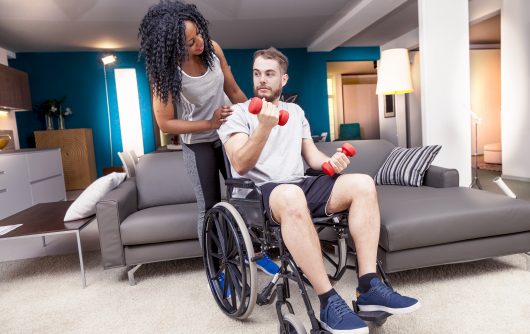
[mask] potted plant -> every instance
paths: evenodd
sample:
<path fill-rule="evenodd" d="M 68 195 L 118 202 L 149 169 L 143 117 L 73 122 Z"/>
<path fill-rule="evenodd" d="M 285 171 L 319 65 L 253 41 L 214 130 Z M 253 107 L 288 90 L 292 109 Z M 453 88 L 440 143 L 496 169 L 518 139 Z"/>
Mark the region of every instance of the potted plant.
<path fill-rule="evenodd" d="M 72 114 L 72 110 L 68 107 L 64 108 L 63 104 L 66 99 L 65 96 L 60 99 L 46 99 L 34 109 L 38 112 L 38 113 L 44 115 L 46 124 L 46 130 L 52 130 L 54 129 L 52 117 L 58 117 L 58 129 L 65 129 L 64 122 L 64 117 L 68 116 Z"/>

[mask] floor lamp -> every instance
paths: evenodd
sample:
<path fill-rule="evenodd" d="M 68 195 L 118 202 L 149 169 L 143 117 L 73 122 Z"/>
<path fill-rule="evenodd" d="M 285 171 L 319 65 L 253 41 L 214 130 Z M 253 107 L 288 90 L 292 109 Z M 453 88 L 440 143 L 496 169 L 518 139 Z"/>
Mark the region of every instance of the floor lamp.
<path fill-rule="evenodd" d="M 409 57 L 408 50 L 404 48 L 399 48 L 395 49 L 390 49 L 382 51 L 378 67 L 376 94 L 379 95 L 391 95 L 404 94 L 413 92 Z M 396 128 L 398 125 L 396 121 Z"/>
<path fill-rule="evenodd" d="M 472 111 L 470 111 L 472 119 L 474 123 L 475 133 L 475 153 L 474 151 L 475 157 L 474 175 L 471 185 L 470 183 L 470 188 L 474 188 L 475 187 L 482 190 L 482 187 L 480 181 L 478 177 L 478 124 L 482 122 L 482 118 Z"/>
<path fill-rule="evenodd" d="M 113 161 L 113 155 L 112 134 L 111 121 L 110 114 L 110 110 L 108 94 L 108 87 L 106 71 L 106 66 L 115 62 L 117 58 L 113 55 L 109 55 L 102 58 L 101 59 L 102 62 L 104 67 L 104 75 L 105 85 L 106 99 L 107 113 L 108 123 L 109 133 L 110 155 L 110 167 L 114 166 Z"/>

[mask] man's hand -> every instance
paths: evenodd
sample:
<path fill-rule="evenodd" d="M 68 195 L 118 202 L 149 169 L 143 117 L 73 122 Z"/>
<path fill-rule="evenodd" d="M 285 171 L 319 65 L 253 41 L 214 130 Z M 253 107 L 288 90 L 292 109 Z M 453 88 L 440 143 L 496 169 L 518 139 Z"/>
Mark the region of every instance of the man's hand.
<path fill-rule="evenodd" d="M 271 129 L 278 124 L 279 116 L 279 110 L 277 106 L 270 102 L 268 102 L 264 99 L 262 99 L 262 107 L 261 112 L 257 116 L 260 124 L 269 129 Z"/>
<path fill-rule="evenodd" d="M 349 158 L 342 152 L 342 148 L 337 148 L 337 152 L 330 158 L 329 162 L 333 168 L 335 172 L 335 173 L 339 173 L 346 169 L 350 162 Z"/>
<path fill-rule="evenodd" d="M 232 111 L 229 106 L 222 106 L 215 111 L 212 118 L 209 120 L 210 124 L 210 129 L 218 129 L 222 124 L 226 122 L 226 118 L 230 116 L 232 113 Z"/>

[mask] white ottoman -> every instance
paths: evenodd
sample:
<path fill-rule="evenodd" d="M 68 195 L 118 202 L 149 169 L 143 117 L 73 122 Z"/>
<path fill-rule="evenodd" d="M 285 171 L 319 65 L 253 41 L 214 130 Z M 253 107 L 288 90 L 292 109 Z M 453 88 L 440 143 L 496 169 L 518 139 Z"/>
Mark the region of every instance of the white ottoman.
<path fill-rule="evenodd" d="M 501 143 L 491 143 L 493 144 L 488 144 L 484 145 L 484 161 L 485 163 L 498 164 L 502 164 L 502 154 Z"/>

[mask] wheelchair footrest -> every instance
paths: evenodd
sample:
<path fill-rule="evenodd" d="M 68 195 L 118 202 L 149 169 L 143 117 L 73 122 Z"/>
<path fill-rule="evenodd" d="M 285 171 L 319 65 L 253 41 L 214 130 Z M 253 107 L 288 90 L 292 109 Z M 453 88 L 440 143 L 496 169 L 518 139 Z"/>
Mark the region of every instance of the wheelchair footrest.
<path fill-rule="evenodd" d="M 357 312 L 357 314 L 361 319 L 365 321 L 378 323 L 390 316 L 391 316 L 391 314 L 383 311 L 361 311 Z"/>

